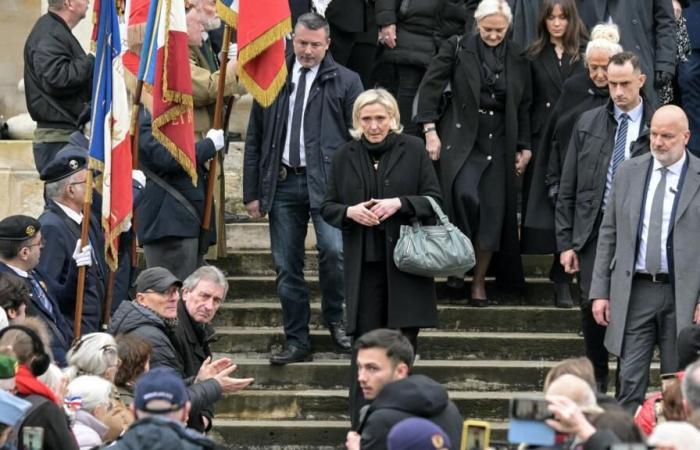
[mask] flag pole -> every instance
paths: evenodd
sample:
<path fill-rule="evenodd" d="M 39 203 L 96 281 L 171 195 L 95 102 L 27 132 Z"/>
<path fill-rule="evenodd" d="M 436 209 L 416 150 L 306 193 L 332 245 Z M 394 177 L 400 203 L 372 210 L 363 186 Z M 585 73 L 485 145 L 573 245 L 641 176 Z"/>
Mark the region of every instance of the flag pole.
<path fill-rule="evenodd" d="M 218 88 L 215 108 L 213 129 L 222 129 L 222 119 L 226 73 L 226 67 L 228 63 L 228 49 L 231 37 L 231 29 L 227 23 L 224 29 L 221 64 L 219 70 Z M 202 239 L 206 232 L 210 229 L 212 210 L 214 191 L 217 172 L 218 159 L 216 155 L 210 162 L 209 171 L 205 195 L 205 201 L 203 218 L 202 223 Z M 204 242 L 203 238 L 200 242 Z"/>
<path fill-rule="evenodd" d="M 83 247 L 89 244 L 89 232 L 91 213 L 93 182 L 93 172 L 88 167 L 87 171 L 86 184 L 83 206 L 83 215 L 81 229 L 81 246 Z M 79 266 L 78 273 L 76 299 L 74 323 L 74 338 L 76 342 L 81 338 L 81 325 L 87 270 L 87 266 Z M 82 251 L 82 248 L 78 250 Z"/>

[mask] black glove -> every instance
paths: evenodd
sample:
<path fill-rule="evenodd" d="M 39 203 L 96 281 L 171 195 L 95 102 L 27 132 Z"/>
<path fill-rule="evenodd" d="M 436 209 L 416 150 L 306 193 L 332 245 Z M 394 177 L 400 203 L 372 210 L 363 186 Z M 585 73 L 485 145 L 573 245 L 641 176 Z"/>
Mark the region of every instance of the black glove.
<path fill-rule="evenodd" d="M 673 78 L 673 74 L 665 71 L 655 71 L 654 88 L 659 89 L 664 86 L 671 82 Z"/>
<path fill-rule="evenodd" d="M 549 200 L 553 208 L 556 208 L 556 203 L 558 195 L 559 189 L 559 184 L 554 184 L 550 186 L 549 186 L 547 194 Z"/>

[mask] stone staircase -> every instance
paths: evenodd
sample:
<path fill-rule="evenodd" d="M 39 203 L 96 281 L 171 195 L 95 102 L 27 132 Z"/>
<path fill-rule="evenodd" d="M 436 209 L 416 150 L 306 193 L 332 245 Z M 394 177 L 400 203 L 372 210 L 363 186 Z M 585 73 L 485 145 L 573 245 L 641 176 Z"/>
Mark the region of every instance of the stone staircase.
<path fill-rule="evenodd" d="M 275 281 L 265 221 L 228 225 L 227 232 L 230 256 L 216 264 L 229 274 L 230 288 L 227 301 L 219 311 L 215 322 L 219 335 L 213 351 L 231 356 L 239 366 L 237 375 L 256 378 L 250 389 L 224 399 L 217 406 L 213 437 L 231 448 L 342 448 L 349 425 L 347 409 L 347 388 L 349 381 L 349 358 L 333 353 L 330 337 L 320 321 L 320 305 L 313 234 L 310 226 L 307 241 L 306 272 L 313 296 L 311 326 L 314 362 L 278 367 L 270 366 L 267 360 L 271 351 L 280 349 L 284 341 L 281 325 L 281 311 L 275 292 Z M 473 308 L 453 305 L 455 297 L 467 298 L 468 287 L 458 296 L 446 287 L 444 279 L 437 282 L 440 328 L 421 331 L 419 338 L 419 358 L 414 372 L 426 374 L 446 386 L 464 418 L 484 419 L 493 423 L 495 439 L 504 439 L 507 427 L 508 401 L 515 393 L 540 392 L 546 372 L 557 360 L 583 355 L 583 341 L 578 335 L 578 309 L 565 310 L 553 308 L 551 286 L 543 275 L 548 269 L 549 257 L 526 257 L 527 289 L 523 297 L 502 293 L 490 284 L 488 296 L 498 304 L 487 308 Z"/>

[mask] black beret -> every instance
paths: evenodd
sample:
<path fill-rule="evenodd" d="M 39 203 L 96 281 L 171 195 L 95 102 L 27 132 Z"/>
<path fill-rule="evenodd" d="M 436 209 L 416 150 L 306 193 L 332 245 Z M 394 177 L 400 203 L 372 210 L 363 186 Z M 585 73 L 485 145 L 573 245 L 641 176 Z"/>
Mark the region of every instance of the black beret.
<path fill-rule="evenodd" d="M 21 215 L 12 215 L 14 216 L 9 216 L 0 221 L 0 240 L 24 240 L 34 237 L 39 232 L 41 225 L 39 221 L 29 216 Z"/>
<path fill-rule="evenodd" d="M 44 167 L 40 174 L 40 179 L 48 183 L 58 181 L 86 168 L 88 155 L 86 150 L 74 144 L 70 143 L 59 151 L 51 162 Z"/>

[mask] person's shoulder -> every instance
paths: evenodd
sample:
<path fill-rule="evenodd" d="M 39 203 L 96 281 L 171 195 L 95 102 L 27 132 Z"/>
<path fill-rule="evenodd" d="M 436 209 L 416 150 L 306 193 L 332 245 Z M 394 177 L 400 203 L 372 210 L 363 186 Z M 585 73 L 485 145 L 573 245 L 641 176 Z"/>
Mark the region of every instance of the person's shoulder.
<path fill-rule="evenodd" d="M 601 125 L 599 123 L 600 119 L 605 117 L 608 113 L 608 108 L 607 104 L 599 106 L 584 112 L 580 115 L 576 125 L 576 129 L 582 129 L 597 128 Z"/>
<path fill-rule="evenodd" d="M 424 141 L 416 136 L 409 135 L 405 133 L 401 133 L 397 135 L 397 144 L 403 147 L 407 151 L 416 154 L 426 151 Z"/>

